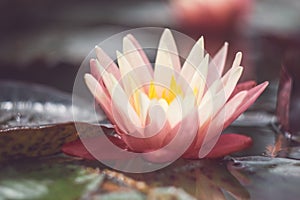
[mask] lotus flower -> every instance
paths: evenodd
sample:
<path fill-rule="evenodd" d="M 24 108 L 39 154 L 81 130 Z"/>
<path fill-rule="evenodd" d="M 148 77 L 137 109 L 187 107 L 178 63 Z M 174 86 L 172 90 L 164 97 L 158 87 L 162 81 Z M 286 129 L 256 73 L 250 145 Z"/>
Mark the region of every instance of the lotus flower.
<path fill-rule="evenodd" d="M 118 67 L 99 47 L 95 47 L 97 59 L 90 59 L 91 74 L 86 74 L 84 78 L 89 89 L 114 127 L 128 151 L 137 152 L 149 152 L 163 148 L 174 141 L 172 149 L 168 147 L 167 151 L 185 150 L 180 154 L 186 158 L 196 159 L 206 157 L 220 157 L 232 152 L 243 149 L 251 144 L 251 138 L 235 134 L 225 134 L 220 137 L 221 131 L 229 125 L 255 101 L 267 86 L 268 81 L 258 85 L 253 81 L 237 84 L 243 70 L 241 65 L 242 53 L 237 53 L 231 68 L 223 76 L 223 71 L 227 54 L 228 45 L 226 42 L 211 61 L 204 50 L 204 41 L 203 36 L 197 41 L 182 67 L 173 35 L 170 30 L 165 29 L 159 43 L 154 70 L 146 55 L 137 41 L 132 35 L 125 36 L 123 42 L 123 53 L 117 52 Z M 65 152 L 70 153 L 70 148 L 65 148 Z"/>

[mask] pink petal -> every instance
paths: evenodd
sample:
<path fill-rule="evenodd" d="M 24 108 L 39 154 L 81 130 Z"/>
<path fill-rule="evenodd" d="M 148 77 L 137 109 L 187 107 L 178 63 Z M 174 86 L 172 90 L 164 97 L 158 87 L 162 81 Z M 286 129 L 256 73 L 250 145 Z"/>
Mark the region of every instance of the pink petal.
<path fill-rule="evenodd" d="M 252 144 L 252 139 L 249 137 L 243 135 L 237 134 L 232 134 L 224 134 L 220 136 L 216 144 L 212 149 L 206 156 L 205 158 L 220 158 L 230 154 L 236 152 L 243 150 L 251 146 Z M 199 159 L 198 151 L 196 150 L 194 151 L 184 155 L 184 158 L 191 159 Z"/>
<path fill-rule="evenodd" d="M 95 98 L 96 100 L 100 105 L 102 109 L 106 115 L 109 120 L 113 123 L 115 122 L 114 119 L 111 108 L 111 102 L 110 97 L 104 91 L 104 90 L 103 86 L 99 84 L 99 83 L 92 75 L 88 74 L 86 74 L 84 78 L 85 78 L 85 81 L 89 89 Z"/>
<path fill-rule="evenodd" d="M 103 159 L 111 160 L 115 160 L 126 159 L 126 154 L 121 154 L 114 151 L 110 151 L 110 148 L 104 139 L 105 136 L 97 136 L 95 137 L 83 139 L 84 141 L 83 143 L 81 138 L 74 141 L 67 143 L 63 145 L 61 151 L 68 155 L 79 157 L 90 160 L 96 160 L 86 148 L 85 145 L 88 146 L 90 151 L 94 153 L 104 155 Z M 122 149 L 126 149 L 126 147 L 125 143 L 121 140 L 115 137 L 109 136 L 107 136 L 110 141 Z"/>
<path fill-rule="evenodd" d="M 171 134 L 171 129 L 169 124 L 167 120 L 166 119 L 166 115 L 162 107 L 158 103 L 151 103 L 149 107 L 149 111 L 146 122 L 147 121 L 146 125 L 143 130 L 143 137 L 135 137 L 134 133 L 121 135 L 122 138 L 131 150 L 135 152 L 145 152 L 152 151 L 156 149 L 158 149 L 164 145 L 163 143 L 165 138 L 167 134 Z"/>
<path fill-rule="evenodd" d="M 95 48 L 97 58 L 102 67 L 108 72 L 113 74 L 117 80 L 120 80 L 121 76 L 118 68 L 114 61 L 99 47 L 97 45 Z"/>
<path fill-rule="evenodd" d="M 237 85 L 231 95 L 229 99 L 231 98 L 241 91 L 245 90 L 249 90 L 257 85 L 257 83 L 255 81 L 251 80 L 249 81 L 248 81 L 241 83 L 237 84 Z"/>
<path fill-rule="evenodd" d="M 217 69 L 216 70 L 219 74 L 219 76 L 222 76 L 224 69 L 226 61 L 228 49 L 228 44 L 226 41 L 223 46 L 216 54 L 213 58 L 209 67 L 209 68 L 213 67 Z"/>
<path fill-rule="evenodd" d="M 210 62 L 208 68 L 208 72 L 206 82 L 207 86 L 210 87 L 216 80 L 221 79 L 224 67 L 223 64 L 223 62 L 225 66 L 225 63 L 227 54 L 228 44 L 225 43 L 224 45 Z M 224 58 L 225 56 L 225 60 L 223 60 Z"/>
<path fill-rule="evenodd" d="M 197 111 L 195 110 L 191 112 L 179 123 L 178 123 L 176 127 L 171 130 L 172 131 L 165 136 L 167 136 L 164 141 L 164 145 L 161 148 L 151 152 L 144 154 L 144 158 L 152 162 L 159 163 L 174 161 L 181 157 L 184 153 L 190 146 L 192 144 L 197 132 L 197 126 L 198 122 L 197 115 Z"/>
<path fill-rule="evenodd" d="M 113 96 L 111 97 L 112 101 L 112 112 L 114 116 L 115 120 L 117 126 L 123 130 L 123 132 L 129 133 L 132 134 L 136 134 L 137 137 L 141 135 L 141 132 L 134 132 L 139 128 L 141 127 L 141 123 L 142 123 L 139 117 L 134 109 L 130 103 L 128 98 L 122 87 L 118 84 L 117 83 L 114 87 L 113 92 Z"/>
<path fill-rule="evenodd" d="M 127 37 L 126 36 L 123 40 L 123 54 L 117 51 L 119 67 L 121 74 L 124 88 L 132 82 L 135 82 L 135 88 L 132 88 L 135 90 L 149 84 L 153 79 L 152 75 L 151 74 L 148 69 L 147 65 L 149 65 L 149 63 L 146 64 L 140 56 L 140 54 L 135 48 L 135 47 Z"/>
<path fill-rule="evenodd" d="M 249 90 L 247 95 L 243 102 L 242 101 L 241 105 L 235 112 L 225 123 L 224 128 L 228 127 L 236 118 L 250 107 L 256 100 L 266 88 L 268 86 L 269 82 L 265 82 Z"/>
<path fill-rule="evenodd" d="M 241 151 L 245 149 L 250 147 L 252 144 L 252 140 L 250 137 L 238 134 L 230 133 L 232 134 L 225 134 L 221 135 L 218 141 L 214 147 L 206 157 L 207 158 L 220 158 L 235 152 Z"/>
<path fill-rule="evenodd" d="M 165 29 L 162 34 L 159 43 L 158 50 L 157 54 L 158 54 L 162 51 L 165 51 L 170 57 L 171 58 L 174 70 L 178 72 L 179 73 L 181 69 L 181 66 L 178 52 L 176 43 L 172 33 L 169 29 Z"/>
<path fill-rule="evenodd" d="M 195 137 L 193 142 L 190 146 L 186 151 L 183 156 L 184 158 L 195 157 L 195 155 L 193 154 L 197 153 L 197 158 L 198 156 L 198 152 L 199 152 L 202 145 L 204 139 L 209 127 L 210 123 L 210 120 L 203 124 L 203 125 L 198 128 L 196 137 Z M 201 120 L 200 118 L 199 120 Z"/>
<path fill-rule="evenodd" d="M 203 67 L 199 69 L 198 68 L 202 61 L 204 57 L 204 40 L 203 35 L 196 43 L 193 47 L 188 56 L 182 67 L 180 74 L 185 80 L 186 81 L 188 81 L 192 79 L 195 73 L 200 73 L 200 71 L 204 71 L 201 69 L 207 69 L 207 66 Z M 205 75 L 206 78 L 206 73 L 204 73 Z"/>
<path fill-rule="evenodd" d="M 109 93 L 103 82 L 103 73 L 106 72 L 105 69 L 100 66 L 99 62 L 95 59 L 91 59 L 90 62 L 90 69 L 91 73 L 96 79 L 103 88 L 103 90 L 108 97 L 109 95 Z"/>
<path fill-rule="evenodd" d="M 90 69 L 91 73 L 101 85 L 102 83 L 103 85 L 102 80 L 102 76 L 101 72 L 98 67 L 97 64 L 97 60 L 93 59 L 91 59 L 90 62 Z"/>
<path fill-rule="evenodd" d="M 203 141 L 200 148 L 199 153 L 199 158 L 203 158 L 204 157 L 210 152 L 217 142 L 219 137 L 220 137 L 221 133 L 224 128 L 224 125 L 228 118 L 230 118 L 237 109 L 238 109 L 245 98 L 248 92 L 244 91 L 238 94 L 228 102 L 227 102 L 216 116 L 211 120 L 211 124 L 206 133 Z"/>
<path fill-rule="evenodd" d="M 151 76 L 153 77 L 153 67 L 151 65 L 149 60 L 147 56 L 138 42 L 131 34 L 128 34 L 127 37 L 133 44 L 138 52 L 139 52 L 140 55 L 146 65 Z"/>
<path fill-rule="evenodd" d="M 176 75 L 181 72 L 180 71 L 181 67 L 176 44 L 172 34 L 170 30 L 169 29 L 165 29 L 160 39 L 158 48 L 155 62 L 154 77 L 154 82 L 157 84 L 164 86 L 169 86 L 171 81 L 172 77 L 176 77 Z"/>
<path fill-rule="evenodd" d="M 143 152 L 148 152 L 153 151 L 157 149 L 161 148 L 163 142 L 166 137 L 167 133 L 168 134 L 172 135 L 172 130 L 170 127 L 169 123 L 165 123 L 163 128 L 155 135 L 151 137 L 145 138 L 135 137 L 131 135 L 127 134 L 122 134 L 121 137 L 123 140 L 127 145 L 131 151 L 136 152 L 142 153 Z"/>

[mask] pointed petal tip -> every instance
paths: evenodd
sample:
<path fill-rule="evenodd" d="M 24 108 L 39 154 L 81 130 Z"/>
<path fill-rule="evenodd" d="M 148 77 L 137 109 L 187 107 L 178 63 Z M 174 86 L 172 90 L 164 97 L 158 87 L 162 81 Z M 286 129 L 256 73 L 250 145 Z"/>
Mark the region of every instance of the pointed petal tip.
<path fill-rule="evenodd" d="M 90 73 L 85 73 L 84 75 L 84 79 L 85 78 L 92 76 Z"/>
<path fill-rule="evenodd" d="M 135 37 L 130 33 L 125 36 L 126 37 L 130 40 L 133 41 L 131 40 L 135 40 Z"/>
<path fill-rule="evenodd" d="M 95 45 L 96 54 L 97 53 L 99 53 L 103 51 L 102 48 L 97 45 Z"/>
<path fill-rule="evenodd" d="M 257 87 L 259 87 L 262 91 L 266 89 L 269 84 L 269 81 L 264 81 L 264 82 L 256 86 Z"/>
<path fill-rule="evenodd" d="M 196 43 L 198 45 L 199 45 L 204 49 L 202 50 L 206 50 L 204 48 L 204 36 L 201 36 Z"/>
<path fill-rule="evenodd" d="M 268 86 L 269 85 L 269 81 L 267 81 L 263 82 L 264 85 Z"/>
<path fill-rule="evenodd" d="M 164 33 L 171 33 L 171 30 L 169 28 L 165 28 L 163 32 Z"/>
<path fill-rule="evenodd" d="M 132 43 L 131 37 L 134 37 L 130 34 L 128 34 L 124 37 L 123 38 L 123 45 L 124 47 L 124 43 L 127 44 L 125 43 L 130 44 Z"/>
<path fill-rule="evenodd" d="M 241 51 L 237 52 L 235 57 L 239 59 L 240 60 L 241 60 L 243 55 Z"/>
<path fill-rule="evenodd" d="M 119 58 L 124 55 L 118 50 L 116 50 L 117 59 L 118 58 Z"/>
<path fill-rule="evenodd" d="M 92 58 L 90 60 L 90 64 L 97 62 L 96 61 L 96 59 Z"/>
<path fill-rule="evenodd" d="M 98 83 L 97 81 L 91 74 L 87 73 L 84 75 L 84 80 L 88 88 L 93 95 L 95 95 L 95 88 L 97 87 Z"/>
<path fill-rule="evenodd" d="M 84 80 L 87 81 L 91 82 L 96 81 L 95 77 L 91 74 L 89 73 L 85 73 L 84 76 Z"/>
<path fill-rule="evenodd" d="M 266 81 L 262 83 L 261 84 L 263 88 L 263 90 L 265 90 L 269 84 L 269 81 Z"/>
<path fill-rule="evenodd" d="M 87 73 L 85 74 L 84 75 L 84 79 L 86 83 L 90 82 L 91 78 L 92 80 L 92 75 L 88 73 Z"/>
<path fill-rule="evenodd" d="M 97 56 L 103 54 L 104 52 L 97 44 L 95 47 L 96 54 Z"/>
<path fill-rule="evenodd" d="M 165 38 L 173 38 L 173 35 L 170 29 L 166 28 L 165 28 L 161 36 L 161 40 L 163 38 L 167 39 Z"/>
<path fill-rule="evenodd" d="M 204 36 L 203 35 L 198 39 L 197 43 L 204 43 Z"/>

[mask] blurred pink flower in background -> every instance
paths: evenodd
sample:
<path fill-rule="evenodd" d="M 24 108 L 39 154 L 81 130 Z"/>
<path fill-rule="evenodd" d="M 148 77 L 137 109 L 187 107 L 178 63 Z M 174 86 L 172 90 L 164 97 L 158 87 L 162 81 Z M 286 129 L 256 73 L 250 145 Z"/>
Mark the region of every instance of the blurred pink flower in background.
<path fill-rule="evenodd" d="M 252 0 L 172 0 L 171 3 L 173 10 L 174 15 L 180 25 L 184 27 L 201 27 L 205 29 L 215 30 L 218 29 L 227 29 L 228 27 L 232 27 L 245 18 L 251 9 Z"/>

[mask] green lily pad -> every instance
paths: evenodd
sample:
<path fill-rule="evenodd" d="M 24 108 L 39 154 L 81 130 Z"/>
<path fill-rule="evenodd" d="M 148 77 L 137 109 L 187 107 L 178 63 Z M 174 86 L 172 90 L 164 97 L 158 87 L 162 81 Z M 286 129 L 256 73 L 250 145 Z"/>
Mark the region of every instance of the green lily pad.
<path fill-rule="evenodd" d="M 91 172 L 80 166 L 63 163 L 52 163 L 40 161 L 31 161 L 27 162 L 18 162 L 3 167 L 0 172 L 0 199 L 51 199 L 78 199 L 85 191 L 90 191 L 92 186 L 100 184 L 104 177 L 96 173 Z"/>

